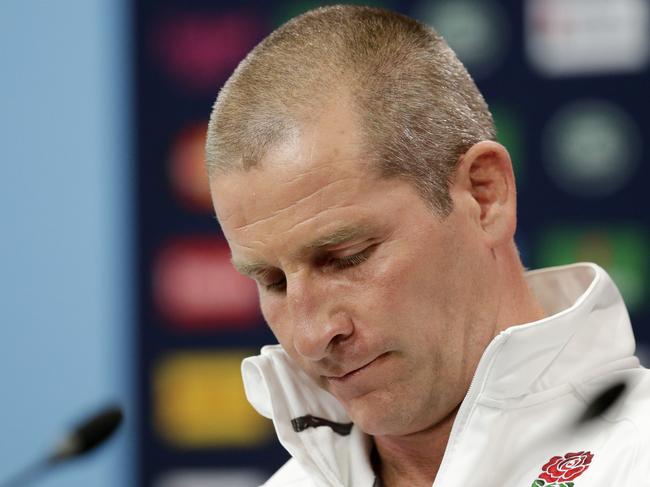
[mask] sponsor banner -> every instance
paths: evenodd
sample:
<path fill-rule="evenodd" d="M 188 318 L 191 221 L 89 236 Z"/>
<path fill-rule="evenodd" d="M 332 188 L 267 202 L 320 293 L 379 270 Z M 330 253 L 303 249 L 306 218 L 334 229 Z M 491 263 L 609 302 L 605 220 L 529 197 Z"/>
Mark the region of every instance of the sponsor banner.
<path fill-rule="evenodd" d="M 584 197 L 604 197 L 623 189 L 630 181 L 639 165 L 642 148 L 642 140 L 638 125 L 626 111 L 608 100 L 579 100 L 563 107 L 549 120 L 543 135 L 543 150 L 544 166 L 555 183 L 568 193 Z"/>
<path fill-rule="evenodd" d="M 633 312 L 639 309 L 647 300 L 648 281 L 650 260 L 647 253 L 650 243 L 648 236 L 641 225 L 619 226 L 581 226 L 576 225 L 551 228 L 542 233 L 537 243 L 536 260 L 538 267 L 543 267 L 581 262 L 595 262 L 608 271 L 620 290 L 629 310 Z"/>
<path fill-rule="evenodd" d="M 256 284 L 252 280 L 237 273 L 230 261 L 230 252 L 226 242 L 219 237 L 179 237 L 166 245 L 159 253 L 155 261 L 153 276 L 153 299 L 158 313 L 169 323 L 180 328 L 201 329 L 248 328 L 260 325 L 262 320 L 259 310 Z"/>
<path fill-rule="evenodd" d="M 273 435 L 272 423 L 258 414 L 248 402 L 245 396 L 240 370 L 241 360 L 256 353 L 251 351 L 228 350 L 221 352 L 174 352 L 160 360 L 154 370 L 153 386 L 155 429 L 168 444 L 181 448 L 207 448 L 256 447 L 268 441 Z"/>
<path fill-rule="evenodd" d="M 639 71 L 647 66 L 650 52 L 650 3 L 646 0 L 527 0 L 525 30 L 526 49 L 529 60 L 538 71 L 549 76 L 558 76 Z"/>
<path fill-rule="evenodd" d="M 213 212 L 205 161 L 205 147 L 207 127 L 207 122 L 200 122 L 189 126 L 180 131 L 173 142 L 170 152 L 169 161 L 169 171 L 170 185 L 176 198 L 182 206 L 191 210 L 206 213 Z"/>
<path fill-rule="evenodd" d="M 522 183 L 524 176 L 525 168 L 523 140 L 523 134 L 524 122 L 515 109 L 508 105 L 500 103 L 490 103 L 490 110 L 492 113 L 497 132 L 497 140 L 506 147 L 510 155 L 516 180 L 518 185 Z"/>
<path fill-rule="evenodd" d="M 510 35 L 510 28 L 507 18 L 499 4 L 490 0 L 444 0 L 437 2 L 422 2 L 415 10 L 414 15 L 440 33 L 474 77 L 479 78 L 489 75 L 500 65 L 508 50 Z"/>
<path fill-rule="evenodd" d="M 150 48 L 162 71 L 188 91 L 216 95 L 218 88 L 230 75 L 238 64 L 246 55 L 268 32 L 268 28 L 262 20 L 248 12 L 231 11 L 224 12 L 194 12 L 186 11 L 176 12 L 162 16 L 152 23 L 149 38 Z"/>
<path fill-rule="evenodd" d="M 169 472 L 160 477 L 154 487 L 257 487 L 264 483 L 268 476 L 253 469 L 239 470 L 229 469 L 227 470 L 211 470 L 207 471 L 199 470 L 185 470 Z"/>

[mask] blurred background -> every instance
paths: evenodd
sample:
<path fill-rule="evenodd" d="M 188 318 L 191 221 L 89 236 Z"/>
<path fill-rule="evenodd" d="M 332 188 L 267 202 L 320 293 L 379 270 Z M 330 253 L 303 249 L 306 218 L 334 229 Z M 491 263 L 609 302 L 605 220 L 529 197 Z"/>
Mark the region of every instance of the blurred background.
<path fill-rule="evenodd" d="M 192 0 L 3 0 L 0 4 L 0 304 L 0 480 L 43 454 L 69 426 L 111 401 L 125 405 L 127 426 L 97 455 L 58 470 L 38 484 L 44 487 L 119 486 L 190 487 L 257 485 L 288 457 L 275 440 L 271 425 L 255 413 L 244 398 L 239 372 L 240 360 L 274 339 L 259 316 L 254 285 L 236 275 L 229 265 L 229 253 L 212 213 L 202 164 L 206 122 L 218 90 L 244 55 L 271 30 L 300 12 L 326 3 L 314 1 L 232 2 Z M 520 221 L 517 238 L 526 267 L 534 268 L 580 261 L 596 261 L 612 274 L 629 306 L 643 362 L 650 363 L 649 246 L 650 213 L 647 195 L 650 124 L 649 95 L 650 5 L 647 0 L 423 0 L 364 2 L 409 14 L 437 28 L 466 63 L 493 110 L 501 141 L 511 150 L 518 180 Z"/>

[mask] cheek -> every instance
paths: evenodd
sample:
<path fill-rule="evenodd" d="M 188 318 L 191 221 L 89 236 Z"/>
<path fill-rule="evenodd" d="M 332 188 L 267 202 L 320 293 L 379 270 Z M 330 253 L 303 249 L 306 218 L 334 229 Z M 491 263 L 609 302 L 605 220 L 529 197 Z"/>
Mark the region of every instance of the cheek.
<path fill-rule="evenodd" d="M 462 278 L 454 267 L 455 258 L 453 249 L 442 250 L 441 242 L 436 242 L 437 246 L 423 242 L 419 247 L 411 246 L 408 253 L 396 252 L 380 261 L 367 282 L 367 300 L 364 307 L 372 312 L 377 320 L 384 325 L 384 331 L 403 346 L 407 346 L 418 354 L 426 354 L 431 357 L 450 350 L 458 350 L 463 320 L 462 303 L 459 307 L 459 295 L 467 294 L 463 291 Z M 441 348 L 439 344 L 443 342 L 447 345 Z"/>
<path fill-rule="evenodd" d="M 436 321 L 432 314 L 437 310 L 431 296 L 437 294 L 432 289 L 431 275 L 422 271 L 420 261 L 414 256 L 408 256 L 400 257 L 393 255 L 379 262 L 363 287 L 362 293 L 366 296 L 364 304 L 365 311 L 373 314 L 378 322 L 384 324 L 384 329 L 401 341 L 407 340 L 418 341 L 413 339 L 414 333 L 421 333 L 426 329 L 427 335 L 436 332 L 426 323 Z"/>
<path fill-rule="evenodd" d="M 412 252 L 408 253 L 396 253 L 379 262 L 371 278 L 371 285 L 376 291 L 377 300 L 381 303 L 399 308 L 405 314 L 418 313 L 419 309 L 429 311 L 434 305 L 432 299 L 439 295 L 438 289 L 439 281 L 436 277 L 436 273 L 432 271 L 431 261 L 433 257 L 420 252 Z"/>

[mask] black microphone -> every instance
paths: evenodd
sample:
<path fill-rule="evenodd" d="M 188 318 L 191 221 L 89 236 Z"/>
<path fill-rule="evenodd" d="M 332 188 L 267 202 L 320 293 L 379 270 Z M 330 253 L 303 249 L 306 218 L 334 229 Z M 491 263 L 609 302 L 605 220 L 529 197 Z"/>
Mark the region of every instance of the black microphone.
<path fill-rule="evenodd" d="M 588 404 L 582 414 L 578 419 L 576 423 L 577 426 L 582 426 L 600 417 L 613 407 L 613 406 L 623 395 L 627 388 L 626 382 L 617 382 L 601 390 Z"/>
<path fill-rule="evenodd" d="M 123 419 L 123 413 L 120 407 L 112 406 L 81 423 L 70 433 L 60 441 L 48 456 L 29 466 L 7 481 L 0 483 L 0 487 L 24 487 L 27 481 L 32 480 L 54 466 L 68 460 L 76 458 L 92 450 L 104 442 L 117 430 Z"/>

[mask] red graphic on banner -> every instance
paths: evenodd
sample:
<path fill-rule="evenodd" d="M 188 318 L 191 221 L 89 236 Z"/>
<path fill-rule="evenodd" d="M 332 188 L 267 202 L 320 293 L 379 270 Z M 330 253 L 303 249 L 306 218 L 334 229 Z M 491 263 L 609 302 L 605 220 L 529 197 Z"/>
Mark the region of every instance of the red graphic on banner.
<path fill-rule="evenodd" d="M 168 244 L 160 253 L 156 259 L 153 276 L 153 291 L 156 308 L 167 321 L 179 327 L 204 329 L 252 327 L 262 322 L 259 309 L 256 285 L 253 281 L 238 274 L 230 264 L 230 251 L 225 241 L 219 238 L 196 237 L 182 239 Z"/>
<path fill-rule="evenodd" d="M 212 211 L 212 207 L 207 174 L 205 166 L 205 146 L 207 126 L 207 122 L 192 125 L 182 130 L 176 138 L 171 148 L 169 172 L 170 176 L 170 182 L 176 196 L 183 205 L 190 209 L 203 212 Z"/>
<path fill-rule="evenodd" d="M 267 29 L 259 19 L 249 14 L 242 13 L 212 14 L 184 12 L 175 14 L 161 21 L 154 27 L 152 36 L 153 50 L 168 74 L 190 90 L 204 91 L 216 94 L 216 89 L 232 72 L 237 65 L 245 56 L 267 33 Z"/>

